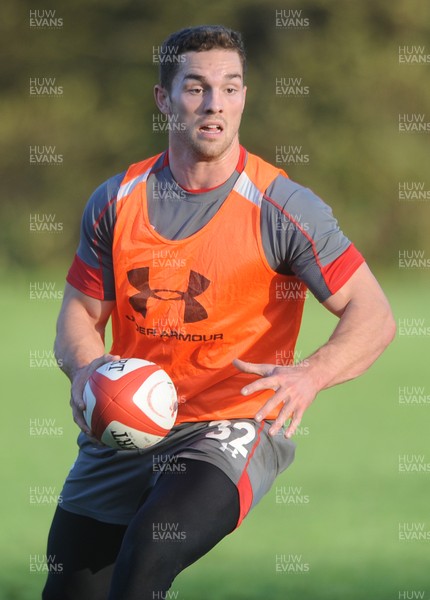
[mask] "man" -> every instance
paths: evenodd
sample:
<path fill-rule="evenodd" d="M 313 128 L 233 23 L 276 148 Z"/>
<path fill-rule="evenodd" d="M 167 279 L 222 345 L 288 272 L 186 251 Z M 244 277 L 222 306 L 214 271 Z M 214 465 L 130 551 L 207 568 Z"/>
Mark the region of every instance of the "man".
<path fill-rule="evenodd" d="M 393 319 L 386 298 L 359 253 L 339 229 L 329 209 L 316 195 L 286 178 L 285 173 L 246 151 L 239 143 L 238 131 L 245 102 L 245 55 L 240 34 L 220 26 L 204 26 L 178 31 L 163 43 L 161 70 L 154 100 L 170 124 L 168 151 L 136 164 L 96 189 L 85 210 L 79 247 L 69 274 L 55 342 L 56 355 L 72 383 L 71 403 L 74 419 L 81 429 L 79 457 L 67 478 L 51 529 L 47 554 L 63 567 L 49 575 L 43 596 L 44 600 L 63 599 L 152 600 L 168 590 L 176 575 L 234 530 L 293 459 L 295 445 L 290 439 L 319 391 L 360 375 L 374 362 L 394 336 Z M 143 451 L 115 451 L 97 444 L 83 419 L 83 388 L 92 371 L 107 361 L 130 356 L 152 360 L 168 370 L 179 392 L 179 409 L 176 427 L 159 445 Z M 339 322 L 328 342 L 299 365 L 292 364 L 307 286 Z M 170 525 L 184 534 L 182 541 L 163 541 L 154 533 Z M 182 466 L 180 474 L 153 468 L 159 456 Z M 110 355 L 104 353 L 104 329 L 110 316 L 113 324 L 113 344 Z M 286 357 L 282 365 L 275 364 L 278 355 Z"/>

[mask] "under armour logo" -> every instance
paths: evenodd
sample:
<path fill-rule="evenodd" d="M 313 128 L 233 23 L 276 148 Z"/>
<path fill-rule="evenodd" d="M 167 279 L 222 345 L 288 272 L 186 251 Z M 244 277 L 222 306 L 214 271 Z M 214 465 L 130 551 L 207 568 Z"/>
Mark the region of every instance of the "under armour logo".
<path fill-rule="evenodd" d="M 127 275 L 129 282 L 140 292 L 130 298 L 129 301 L 134 310 L 146 317 L 147 311 L 147 302 L 149 298 L 154 298 L 161 301 L 184 301 L 185 305 L 184 320 L 185 323 L 197 322 L 208 318 L 207 310 L 194 298 L 200 295 L 207 289 L 211 282 L 205 277 L 199 273 L 191 270 L 189 278 L 188 287 L 186 291 L 158 288 L 152 289 L 149 284 L 149 267 L 142 267 L 128 271 Z"/>

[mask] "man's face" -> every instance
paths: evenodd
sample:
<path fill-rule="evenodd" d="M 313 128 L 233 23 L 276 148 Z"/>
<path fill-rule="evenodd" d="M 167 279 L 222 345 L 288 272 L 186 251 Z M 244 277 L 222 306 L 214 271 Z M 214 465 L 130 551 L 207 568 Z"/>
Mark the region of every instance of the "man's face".
<path fill-rule="evenodd" d="M 166 99 L 169 114 L 173 115 L 170 142 L 176 144 L 178 141 L 185 151 L 189 149 L 195 158 L 206 160 L 221 157 L 238 139 L 238 132 L 245 101 L 246 91 L 243 80 L 242 64 L 239 55 L 235 50 L 213 49 L 208 51 L 184 53 L 184 58 L 173 80 L 171 90 Z"/>

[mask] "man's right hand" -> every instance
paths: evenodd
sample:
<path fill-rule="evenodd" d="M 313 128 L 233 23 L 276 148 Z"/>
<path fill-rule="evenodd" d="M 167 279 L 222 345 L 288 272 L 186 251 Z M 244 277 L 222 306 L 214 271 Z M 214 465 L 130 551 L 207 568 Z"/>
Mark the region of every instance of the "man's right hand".
<path fill-rule="evenodd" d="M 81 430 L 89 436 L 94 443 L 100 444 L 100 441 L 93 437 L 92 432 L 85 420 L 83 413 L 86 407 L 83 397 L 83 392 L 86 384 L 91 375 L 94 371 L 105 363 L 120 359 L 121 356 L 106 354 L 95 359 L 87 365 L 77 370 L 73 377 L 71 389 L 71 396 L 70 403 L 75 423 L 79 426 Z"/>

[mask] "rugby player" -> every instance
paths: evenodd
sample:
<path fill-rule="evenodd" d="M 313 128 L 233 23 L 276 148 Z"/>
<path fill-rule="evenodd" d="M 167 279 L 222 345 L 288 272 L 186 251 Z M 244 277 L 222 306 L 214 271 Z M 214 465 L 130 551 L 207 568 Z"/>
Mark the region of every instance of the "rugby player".
<path fill-rule="evenodd" d="M 55 345 L 55 352 L 72 384 L 71 405 L 75 422 L 80 428 L 78 457 L 67 478 L 50 530 L 47 555 L 62 567 L 48 574 L 43 600 L 152 600 L 166 593 L 177 574 L 203 556 L 240 523 L 294 459 L 295 443 L 290 440 L 319 391 L 359 376 L 368 369 L 393 338 L 395 326 L 389 304 L 360 253 L 340 229 L 329 207 L 310 190 L 290 180 L 283 171 L 246 150 L 239 142 L 239 128 L 245 104 L 245 52 L 240 34 L 221 26 L 199 26 L 172 33 L 162 46 L 159 83 L 154 88 L 156 104 L 170 125 L 167 151 L 139 162 L 102 184 L 92 195 L 83 214 L 80 243 L 68 276 Z M 160 444 L 145 450 L 117 451 L 96 443 L 83 417 L 83 388 L 91 372 L 102 364 L 117 357 L 141 357 L 161 365 L 174 380 L 179 396 L 178 419 L 171 433 Z M 300 326 L 305 295 L 308 289 L 339 321 L 329 340 L 311 355 L 294 365 L 294 349 Z M 104 334 L 108 319 L 112 318 L 113 344 L 109 354 L 105 353 Z"/>

